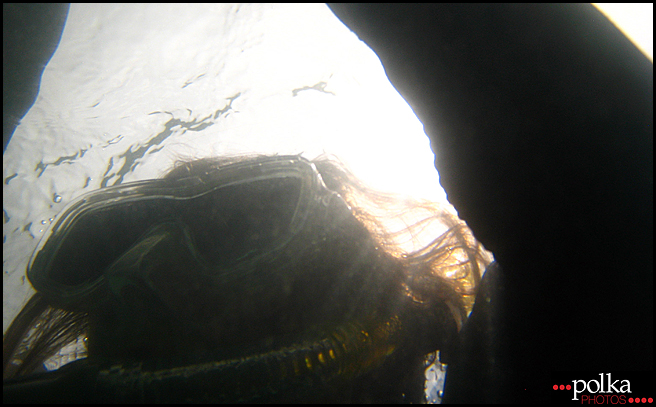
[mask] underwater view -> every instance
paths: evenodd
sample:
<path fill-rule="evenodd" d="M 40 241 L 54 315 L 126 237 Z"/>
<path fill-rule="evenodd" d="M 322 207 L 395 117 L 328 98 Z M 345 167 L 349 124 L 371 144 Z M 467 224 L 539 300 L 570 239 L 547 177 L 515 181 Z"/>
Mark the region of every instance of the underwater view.
<path fill-rule="evenodd" d="M 622 31 L 621 16 L 592 4 L 246 4 L 126 4 L 20 4 L 3 4 L 3 402 L 30 403 L 290 403 L 559 403 L 573 399 L 651 401 L 653 382 L 653 65 L 650 41 L 653 37 L 653 5 L 618 5 L 631 29 Z M 597 395 L 593 383 L 605 377 L 613 394 Z M 614 390 L 610 375 L 623 386 Z"/>
<path fill-rule="evenodd" d="M 455 337 L 471 312 L 477 287 L 493 256 L 478 243 L 440 189 L 422 187 L 439 183 L 428 141 L 416 116 L 388 81 L 378 58 L 323 5 L 204 5 L 71 5 L 59 47 L 44 70 L 36 103 L 18 125 L 4 156 L 4 257 L 3 306 L 5 399 L 26 401 L 209 402 L 440 402 L 446 368 L 438 355 Z"/>

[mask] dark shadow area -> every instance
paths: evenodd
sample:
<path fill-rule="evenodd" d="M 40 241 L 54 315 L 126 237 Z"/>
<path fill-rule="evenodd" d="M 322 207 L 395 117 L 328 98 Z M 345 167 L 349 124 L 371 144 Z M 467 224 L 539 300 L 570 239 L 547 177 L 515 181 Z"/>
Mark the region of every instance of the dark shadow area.
<path fill-rule="evenodd" d="M 498 328 L 493 338 L 485 338 L 485 328 L 478 329 L 483 338 L 469 338 L 470 344 L 493 341 L 488 350 L 454 359 L 447 378 L 445 402 L 494 402 L 548 401 L 551 371 L 594 371 L 653 370 L 653 65 L 592 5 L 356 5 L 329 4 L 334 13 L 378 54 L 393 85 L 411 105 L 432 141 L 441 182 L 453 204 L 481 242 L 494 253 L 504 272 L 499 276 L 503 294 L 496 307 Z"/>

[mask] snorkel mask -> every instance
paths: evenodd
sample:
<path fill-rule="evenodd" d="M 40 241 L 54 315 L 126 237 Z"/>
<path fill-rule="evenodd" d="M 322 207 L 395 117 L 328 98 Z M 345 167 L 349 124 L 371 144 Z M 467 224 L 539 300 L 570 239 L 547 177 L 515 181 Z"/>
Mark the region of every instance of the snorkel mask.
<path fill-rule="evenodd" d="M 311 162 L 296 156 L 281 156 L 218 167 L 208 166 L 204 172 L 187 178 L 149 180 L 111 187 L 87 194 L 70 204 L 41 240 L 28 266 L 27 275 L 35 289 L 63 307 L 75 309 L 89 298 L 107 290 L 116 280 L 108 271 L 118 268 L 114 261 L 125 263 L 129 259 L 120 256 L 138 247 L 145 253 L 168 235 L 177 235 L 184 243 L 192 246 L 188 250 L 195 263 L 216 276 L 233 277 L 250 262 L 283 247 L 306 226 L 310 217 L 321 217 L 331 205 L 339 205 L 343 211 L 349 209 L 337 194 L 328 190 Z"/>
<path fill-rule="evenodd" d="M 350 209 L 337 193 L 327 189 L 313 163 L 298 156 L 277 156 L 220 165 L 211 160 L 188 163 L 162 179 L 143 181 L 103 189 L 83 196 L 69 205 L 40 242 L 29 264 L 27 274 L 35 289 L 60 308 L 91 313 L 95 348 L 104 349 L 121 346 L 134 349 L 135 359 L 149 341 L 158 343 L 172 335 L 167 331 L 194 333 L 219 347 L 236 346 L 240 335 L 257 336 L 258 317 L 286 314 L 302 290 L 299 280 L 309 285 L 305 291 L 318 291 L 323 279 L 331 277 L 319 267 L 284 267 L 293 263 L 299 246 L 320 245 L 325 231 L 353 221 Z M 156 358 L 178 346 L 172 345 L 152 356 Z M 323 275 L 315 279 L 313 271 Z"/>

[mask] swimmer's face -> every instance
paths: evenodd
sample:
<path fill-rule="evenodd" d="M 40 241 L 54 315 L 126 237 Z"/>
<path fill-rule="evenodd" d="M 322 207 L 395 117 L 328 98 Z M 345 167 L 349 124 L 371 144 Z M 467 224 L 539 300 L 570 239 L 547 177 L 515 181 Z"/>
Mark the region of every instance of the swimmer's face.
<path fill-rule="evenodd" d="M 218 169 L 207 162 L 185 166 L 161 180 L 124 185 L 85 197 L 63 216 L 56 231 L 33 263 L 30 273 L 35 283 L 68 307 L 90 313 L 89 354 L 105 359 L 184 359 L 186 354 L 238 357 L 248 348 L 267 349 L 291 345 L 293 341 L 314 339 L 355 316 L 371 316 L 391 313 L 385 309 L 398 301 L 402 277 L 399 267 L 378 250 L 367 230 L 355 219 L 342 199 L 326 188 L 312 165 L 297 157 L 279 158 Z M 50 287 L 44 283 L 56 279 Z"/>
<path fill-rule="evenodd" d="M 301 400 L 299 394 L 330 394 L 338 400 L 348 400 L 355 389 L 367 400 L 377 374 L 387 374 L 387 382 L 396 383 L 405 372 L 414 371 L 412 383 L 419 383 L 424 356 L 442 348 L 455 336 L 467 309 L 462 297 L 480 277 L 477 267 L 484 256 L 461 220 L 435 206 L 428 221 L 436 220 L 449 229 L 419 252 L 398 258 L 372 217 L 348 206 L 338 191 L 348 197 L 350 188 L 361 188 L 347 173 L 326 163 L 313 164 L 298 157 L 262 157 L 230 162 L 203 160 L 177 167 L 164 178 L 103 189 L 70 204 L 40 243 L 27 274 L 45 301 L 83 318 L 76 332 L 87 332 L 88 364 L 101 372 L 96 383 L 121 393 L 137 384 L 156 396 L 166 383 L 174 383 L 181 400 L 198 400 L 198 393 L 188 393 L 203 383 L 224 383 L 203 391 L 202 401 Z M 464 281 L 458 286 L 443 275 L 457 269 L 456 278 Z M 421 203 L 418 210 L 432 209 Z M 363 189 L 354 193 L 366 194 L 372 193 Z"/>

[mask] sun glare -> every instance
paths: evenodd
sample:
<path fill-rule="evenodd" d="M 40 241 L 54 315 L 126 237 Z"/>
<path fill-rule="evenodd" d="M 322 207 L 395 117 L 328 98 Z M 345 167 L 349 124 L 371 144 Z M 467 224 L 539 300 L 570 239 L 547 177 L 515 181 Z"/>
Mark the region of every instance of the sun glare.
<path fill-rule="evenodd" d="M 653 63 L 653 3 L 591 3 L 596 7 L 638 47 Z"/>

